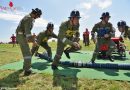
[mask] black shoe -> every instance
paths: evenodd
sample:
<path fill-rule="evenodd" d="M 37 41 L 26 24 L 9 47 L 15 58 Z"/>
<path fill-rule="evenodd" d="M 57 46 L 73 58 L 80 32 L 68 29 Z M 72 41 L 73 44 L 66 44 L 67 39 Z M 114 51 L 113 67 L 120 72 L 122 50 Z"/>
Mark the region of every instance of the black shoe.
<path fill-rule="evenodd" d="M 65 49 L 64 52 L 67 58 L 70 59 L 70 55 L 69 54 Z"/>
<path fill-rule="evenodd" d="M 39 57 L 39 53 L 37 51 L 34 55 L 37 57 Z"/>
<path fill-rule="evenodd" d="M 48 60 L 49 62 L 53 62 L 53 59 L 49 57 Z"/>
<path fill-rule="evenodd" d="M 115 62 L 114 61 L 111 56 L 108 56 L 108 58 L 111 62 Z"/>
<path fill-rule="evenodd" d="M 90 63 L 94 64 L 95 62 L 96 61 L 92 60 L 88 63 Z"/>
<path fill-rule="evenodd" d="M 24 72 L 24 76 L 29 76 L 32 72 L 32 70 L 25 70 Z"/>
<path fill-rule="evenodd" d="M 51 65 L 52 70 L 58 70 L 58 67 L 55 65 Z"/>

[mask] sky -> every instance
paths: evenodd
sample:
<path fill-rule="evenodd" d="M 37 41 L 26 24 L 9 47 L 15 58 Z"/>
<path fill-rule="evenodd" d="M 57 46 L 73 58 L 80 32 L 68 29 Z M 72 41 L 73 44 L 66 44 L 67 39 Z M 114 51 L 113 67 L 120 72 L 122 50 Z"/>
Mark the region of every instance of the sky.
<path fill-rule="evenodd" d="M 34 26 L 32 30 L 32 33 L 36 33 L 37 34 L 42 31 L 46 29 L 46 26 L 48 22 L 50 22 L 54 23 L 55 26 L 54 31 L 57 35 L 58 33 L 60 24 L 64 21 L 68 20 L 69 15 L 70 17 L 70 12 L 73 10 L 79 10 L 80 13 L 82 18 L 80 20 L 80 27 L 79 29 L 81 34 L 80 36 L 82 40 L 82 34 L 85 30 L 87 27 L 91 32 L 93 25 L 101 21 L 100 18 L 103 12 L 109 12 L 111 17 L 109 21 L 113 24 L 114 28 L 116 28 L 116 36 L 119 36 L 120 34 L 118 31 L 117 26 L 117 22 L 124 19 L 129 27 L 130 17 L 130 11 L 129 13 L 130 7 L 129 8 L 130 2 L 130 0 L 4 0 L 0 0 L 0 42 L 9 42 L 12 34 L 15 34 L 15 31 L 21 19 L 26 15 L 30 13 L 32 9 L 37 8 L 41 9 L 43 13 L 41 17 L 41 18 L 35 20 Z M 13 6 L 9 5 L 9 2 L 11 1 L 13 4 Z"/>

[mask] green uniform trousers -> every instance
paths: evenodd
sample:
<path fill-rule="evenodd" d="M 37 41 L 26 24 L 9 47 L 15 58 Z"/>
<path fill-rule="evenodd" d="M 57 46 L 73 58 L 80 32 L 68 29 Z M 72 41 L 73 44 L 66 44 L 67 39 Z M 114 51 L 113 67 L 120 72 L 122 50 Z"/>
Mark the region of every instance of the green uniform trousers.
<path fill-rule="evenodd" d="M 58 66 L 59 62 L 64 51 L 64 49 L 66 45 L 64 44 L 59 40 L 58 39 L 57 45 L 56 56 L 55 54 L 54 60 L 52 64 L 56 66 Z M 80 49 L 81 48 L 76 48 L 73 46 L 69 48 L 68 48 L 67 52 L 74 52 Z"/>
<path fill-rule="evenodd" d="M 25 36 L 21 34 L 17 34 L 16 37 L 17 40 L 20 46 L 24 60 L 23 67 L 24 70 L 29 70 L 31 67 L 31 62 L 32 56 L 30 50 L 29 45 Z"/>
<path fill-rule="evenodd" d="M 47 52 L 49 57 L 52 58 L 52 53 L 51 48 L 48 44 L 47 42 L 43 42 L 39 44 L 41 45 L 40 46 L 42 46 Z M 33 46 L 31 50 L 32 54 L 32 55 L 36 52 L 38 51 L 39 47 L 39 46 Z"/>
<path fill-rule="evenodd" d="M 99 53 L 100 47 L 101 45 L 106 44 L 108 45 L 108 50 L 106 54 L 107 55 L 109 56 L 110 54 L 110 57 L 112 53 L 115 48 L 115 44 L 113 40 L 112 42 L 111 38 L 110 40 L 106 40 L 105 38 L 98 38 L 94 52 L 91 60 L 94 61 L 95 61 L 96 58 Z"/>

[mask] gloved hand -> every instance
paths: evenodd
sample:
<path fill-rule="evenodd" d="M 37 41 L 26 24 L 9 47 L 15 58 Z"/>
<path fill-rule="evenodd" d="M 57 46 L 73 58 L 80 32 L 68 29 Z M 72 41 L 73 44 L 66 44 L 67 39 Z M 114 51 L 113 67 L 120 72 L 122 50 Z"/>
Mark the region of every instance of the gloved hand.
<path fill-rule="evenodd" d="M 109 38 L 109 34 L 105 34 L 104 36 L 105 38 Z"/>
<path fill-rule="evenodd" d="M 37 44 L 37 42 L 33 42 L 33 46 L 35 47 L 40 45 Z"/>
<path fill-rule="evenodd" d="M 81 48 L 80 47 L 79 43 L 75 42 L 73 42 L 73 46 L 77 48 Z"/>
<path fill-rule="evenodd" d="M 33 42 L 32 43 L 36 41 L 34 40 L 33 36 L 29 36 L 28 38 L 27 36 L 27 41 L 29 42 Z"/>

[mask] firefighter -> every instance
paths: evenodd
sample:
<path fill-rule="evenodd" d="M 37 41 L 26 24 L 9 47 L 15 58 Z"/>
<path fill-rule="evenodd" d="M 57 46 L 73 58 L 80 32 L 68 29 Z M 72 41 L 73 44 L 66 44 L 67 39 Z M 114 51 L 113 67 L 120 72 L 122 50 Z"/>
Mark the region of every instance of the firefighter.
<path fill-rule="evenodd" d="M 111 17 L 109 14 L 109 12 L 104 12 L 101 17 L 100 20 L 101 18 L 101 22 L 100 22 L 96 24 L 95 25 L 92 30 L 91 32 L 92 38 L 92 39 L 95 43 L 96 40 L 96 44 L 95 48 L 91 61 L 93 63 L 95 63 L 95 60 L 97 56 L 99 53 L 99 51 L 102 45 L 104 44 L 108 45 L 108 50 L 106 54 L 107 55 L 109 60 L 113 62 L 114 61 L 111 56 L 112 53 L 115 48 L 115 43 L 111 40 L 111 36 L 113 32 L 112 25 L 109 21 L 108 23 L 110 17 Z M 97 34 L 97 41 L 95 38 L 95 31 Z"/>
<path fill-rule="evenodd" d="M 80 15 L 79 11 L 75 10 L 73 10 L 70 14 L 69 20 L 64 22 L 60 25 L 58 37 L 57 48 L 56 54 L 54 58 L 54 60 L 52 64 L 52 69 L 54 70 L 58 69 L 58 65 L 62 55 L 64 51 L 65 46 L 68 45 L 75 47 L 73 51 L 75 51 L 79 50 L 81 46 L 77 42 L 73 41 L 73 38 L 78 31 L 79 34 L 79 23 Z"/>
<path fill-rule="evenodd" d="M 31 30 L 32 30 L 35 19 L 39 18 L 42 14 L 42 11 L 40 9 L 36 8 L 37 9 L 32 9 L 32 12 L 28 15 L 25 16 L 20 22 L 16 30 L 16 38 L 20 46 L 21 50 L 24 60 L 23 66 L 24 74 L 25 75 L 30 75 L 32 72 L 30 68 L 31 68 L 31 62 L 32 56 L 29 46 L 28 42 L 31 42 L 35 44 L 36 43 L 34 39 L 32 33 L 31 35 Z"/>
<path fill-rule="evenodd" d="M 50 22 L 49 24 L 48 22 L 48 24 L 45 31 L 40 32 L 36 37 L 36 39 L 37 45 L 35 46 L 33 46 L 32 50 L 31 48 L 32 56 L 35 52 L 35 56 L 41 57 L 41 56 L 43 55 L 37 52 L 39 48 L 39 46 L 42 46 L 47 52 L 49 61 L 50 60 L 52 60 L 52 53 L 51 48 L 48 44 L 48 40 L 52 38 L 57 38 L 57 35 L 53 32 L 54 26 L 54 24 Z M 42 58 L 43 58 L 44 57 L 42 57 Z"/>
<path fill-rule="evenodd" d="M 117 23 L 118 29 L 121 33 L 120 37 L 121 36 L 123 38 L 128 38 L 130 41 L 130 27 L 128 26 L 127 25 L 125 21 L 120 21 Z"/>

